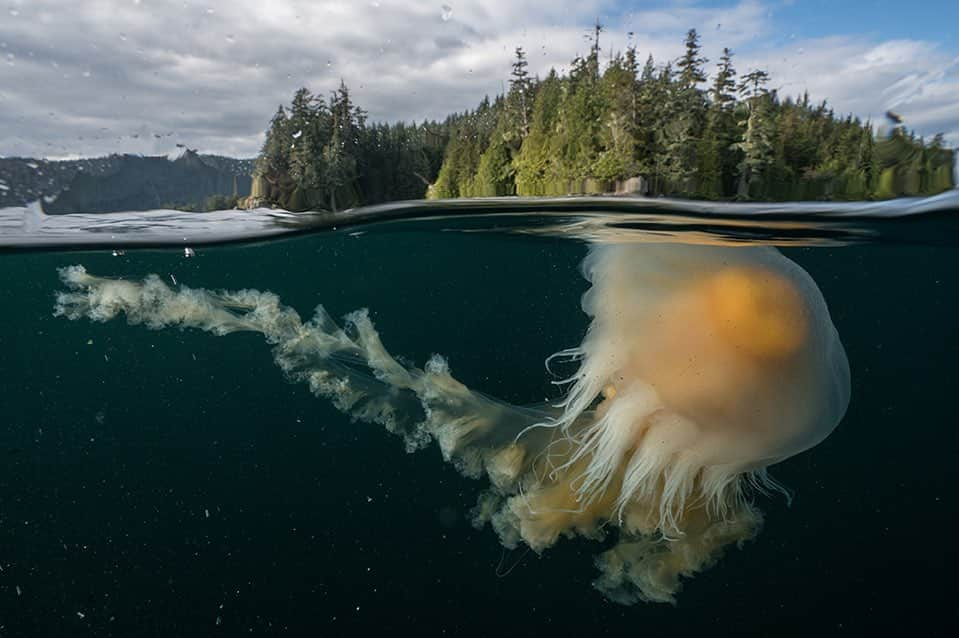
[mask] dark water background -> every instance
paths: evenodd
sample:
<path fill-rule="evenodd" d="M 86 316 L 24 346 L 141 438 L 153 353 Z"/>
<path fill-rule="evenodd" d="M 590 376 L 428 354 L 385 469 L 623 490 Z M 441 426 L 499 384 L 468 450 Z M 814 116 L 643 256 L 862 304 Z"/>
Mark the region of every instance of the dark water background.
<path fill-rule="evenodd" d="M 199 249 L 191 260 L 181 250 L 72 253 L 25 253 L 0 256 L 0 406 L 0 636 L 137 636 L 338 635 L 565 636 L 887 635 L 891 627 L 906 627 L 908 635 L 954 635 L 957 612 L 959 441 L 956 416 L 959 294 L 959 246 L 947 241 L 937 246 L 878 243 L 839 247 L 787 248 L 784 253 L 807 269 L 821 288 L 850 358 L 853 396 L 847 417 L 825 443 L 771 470 L 797 497 L 788 508 L 781 498 L 759 500 L 767 520 L 761 536 L 686 583 L 675 607 L 651 604 L 623 607 L 607 602 L 590 587 L 597 543 L 564 540 L 543 555 L 503 552 L 491 529 L 473 530 L 466 515 L 484 484 L 462 477 L 442 460 L 436 446 L 407 455 L 401 441 L 375 426 L 350 422 L 303 386 L 286 384 L 260 337 L 242 334 L 220 338 L 204 333 L 68 321 L 52 317 L 57 267 L 80 263 L 92 273 L 135 278 L 154 272 L 194 287 L 271 290 L 307 317 L 321 301 L 335 316 L 367 306 L 388 348 L 421 364 L 435 351 L 448 357 L 454 374 L 470 387 L 518 404 L 558 396 L 542 368 L 546 355 L 579 342 L 588 323 L 578 304 L 586 285 L 577 268 L 587 249 L 578 241 L 501 235 L 373 231 L 365 234 L 327 233 L 247 246 Z"/>

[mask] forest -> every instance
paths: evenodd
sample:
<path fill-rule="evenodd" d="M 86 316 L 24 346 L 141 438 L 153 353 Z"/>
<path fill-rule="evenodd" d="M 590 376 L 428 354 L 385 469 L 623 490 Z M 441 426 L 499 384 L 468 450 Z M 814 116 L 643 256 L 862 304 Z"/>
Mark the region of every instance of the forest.
<path fill-rule="evenodd" d="M 483 99 L 475 109 L 451 115 L 441 122 L 369 124 L 344 83 L 327 100 L 303 88 L 296 92 L 289 107 L 280 107 L 272 120 L 255 170 L 251 205 L 276 205 L 291 210 L 333 210 L 399 199 L 623 193 L 715 200 L 764 201 L 807 200 L 858 200 L 934 194 L 953 187 L 955 154 L 939 135 L 925 141 L 906 129 L 897 113 L 887 113 L 887 132 L 879 136 L 875 123 L 837 114 L 825 102 L 811 103 L 808 94 L 785 98 L 769 87 L 772 79 L 762 68 L 737 75 L 732 51 L 725 49 L 709 77 L 696 30 L 687 32 L 683 56 L 659 65 L 650 55 L 641 65 L 636 46 L 604 57 L 600 44 L 600 24 L 589 35 L 589 54 L 574 58 L 566 75 L 552 70 L 544 79 L 530 75 L 524 50 L 517 47 L 505 94 Z"/>
<path fill-rule="evenodd" d="M 252 190 L 247 206 L 278 206 L 292 211 L 313 210 L 339 210 L 359 205 L 395 200 L 422 198 L 439 171 L 452 132 L 459 118 L 451 117 L 444 122 L 368 124 L 365 112 L 353 103 L 348 87 L 343 82 L 328 100 L 303 88 L 297 90 L 289 107 L 280 106 L 271 121 L 262 150 L 256 161 Z"/>

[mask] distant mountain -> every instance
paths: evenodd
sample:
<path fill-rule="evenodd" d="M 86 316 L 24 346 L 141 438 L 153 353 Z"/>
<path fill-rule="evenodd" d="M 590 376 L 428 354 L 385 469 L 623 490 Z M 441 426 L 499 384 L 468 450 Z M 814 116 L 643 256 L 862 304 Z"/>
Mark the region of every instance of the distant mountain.
<path fill-rule="evenodd" d="M 24 205 L 43 197 L 45 211 L 49 213 L 84 212 L 108 212 L 126 210 L 144 210 L 168 207 L 202 207 L 203 203 L 213 197 L 247 196 L 250 192 L 254 160 L 200 154 L 186 148 L 179 157 L 122 155 L 88 159 L 53 161 L 24 158 L 0 158 L 0 207 Z"/>
<path fill-rule="evenodd" d="M 102 175 L 116 170 L 123 159 L 119 154 L 105 157 L 77 160 L 53 161 L 28 158 L 0 158 L 0 208 L 8 206 L 21 206 L 46 196 L 54 196 L 62 192 L 79 173 L 84 172 L 90 175 Z"/>

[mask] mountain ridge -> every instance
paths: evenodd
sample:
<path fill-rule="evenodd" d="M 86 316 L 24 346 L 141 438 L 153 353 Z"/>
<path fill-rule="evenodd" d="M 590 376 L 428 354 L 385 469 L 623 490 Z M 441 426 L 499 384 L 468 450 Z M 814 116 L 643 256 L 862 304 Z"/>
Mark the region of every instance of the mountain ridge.
<path fill-rule="evenodd" d="M 185 148 L 175 160 L 163 155 L 150 156 L 127 154 L 69 160 L 50 160 L 18 157 L 0 158 L 0 207 L 19 206 L 42 199 L 44 210 L 49 213 L 86 212 L 108 212 L 179 207 L 197 207 L 212 197 L 244 197 L 250 194 L 251 180 L 255 160 L 204 154 Z"/>

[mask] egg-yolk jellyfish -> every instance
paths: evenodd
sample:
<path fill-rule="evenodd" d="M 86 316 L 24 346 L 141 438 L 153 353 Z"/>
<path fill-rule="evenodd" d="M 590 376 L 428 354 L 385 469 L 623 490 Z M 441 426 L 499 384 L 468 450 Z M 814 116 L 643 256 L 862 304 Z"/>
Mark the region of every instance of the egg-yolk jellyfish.
<path fill-rule="evenodd" d="M 804 270 L 770 247 L 730 247 L 637 243 L 593 245 L 582 266 L 590 285 L 582 305 L 592 320 L 582 344 L 550 358 L 579 364 L 558 406 L 514 407 L 471 390 L 452 377 L 446 361 L 435 354 L 421 370 L 398 361 L 384 347 L 365 309 L 348 314 L 341 328 L 321 306 L 307 323 L 271 293 L 248 290 L 232 292 L 169 287 L 154 274 L 139 282 L 94 277 L 77 265 L 60 271 L 70 290 L 58 293 L 55 314 L 104 322 L 125 313 L 128 322 L 158 329 L 170 326 L 201 329 L 220 335 L 241 331 L 262 332 L 283 371 L 357 420 L 378 423 L 404 437 L 410 451 L 436 440 L 445 458 L 471 477 L 487 476 L 490 484 L 473 513 L 476 524 L 491 524 L 507 548 L 523 543 L 540 553 L 563 537 L 611 538 L 614 545 L 595 560 L 601 573 L 594 585 L 611 600 L 627 604 L 642 601 L 672 602 L 684 578 L 716 562 L 725 547 L 752 539 L 763 521 L 753 495 L 780 488 L 766 474 L 767 467 L 818 444 L 837 426 L 849 402 L 849 371 L 845 353 L 817 285 Z"/>

